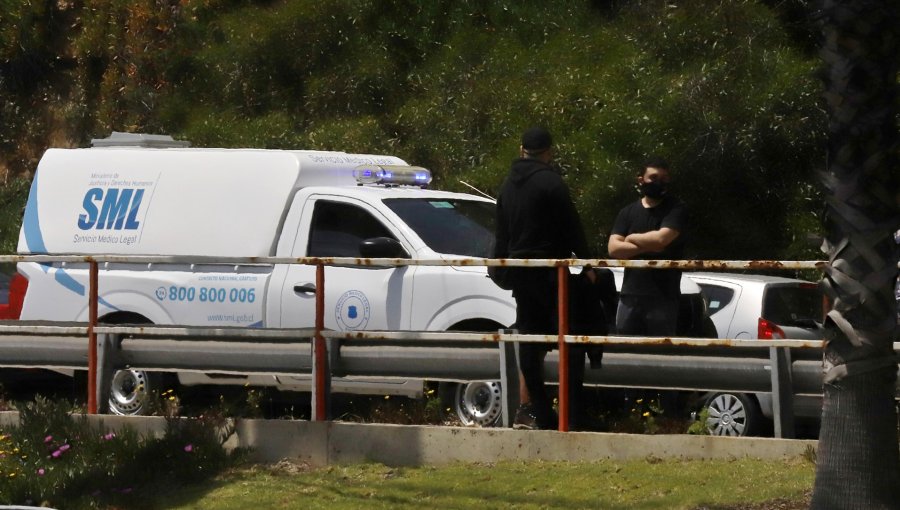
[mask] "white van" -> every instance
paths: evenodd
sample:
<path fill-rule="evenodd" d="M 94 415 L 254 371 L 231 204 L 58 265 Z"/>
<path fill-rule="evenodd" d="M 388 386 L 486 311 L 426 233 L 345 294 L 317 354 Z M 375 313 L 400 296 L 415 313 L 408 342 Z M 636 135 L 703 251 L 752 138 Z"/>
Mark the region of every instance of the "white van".
<path fill-rule="evenodd" d="M 494 203 L 474 195 L 426 190 L 431 174 L 396 157 L 316 151 L 184 148 L 168 137 L 116 133 L 86 149 L 49 149 L 41 159 L 29 195 L 18 245 L 20 254 L 111 254 L 228 257 L 284 256 L 387 257 L 425 259 L 491 256 L 493 237 Z M 289 328 L 314 326 L 315 267 L 302 265 L 223 265 L 211 264 L 101 264 L 99 276 L 99 315 L 101 322 Z M 511 295 L 487 279 L 485 267 L 414 266 L 400 267 L 330 266 L 325 268 L 325 328 L 337 330 L 460 330 L 495 331 L 514 322 L 515 306 Z M 29 280 L 20 318 L 29 320 L 88 321 L 88 264 L 20 263 L 17 270 Z M 120 415 L 142 413 L 145 394 L 159 390 L 158 375 L 123 369 L 114 376 L 109 408 Z M 180 384 L 243 384 L 276 386 L 283 389 L 308 389 L 308 378 L 218 376 L 179 372 Z M 417 389 L 391 388 L 389 380 L 345 386 L 336 379 L 333 391 L 396 393 L 421 392 L 421 381 Z"/>

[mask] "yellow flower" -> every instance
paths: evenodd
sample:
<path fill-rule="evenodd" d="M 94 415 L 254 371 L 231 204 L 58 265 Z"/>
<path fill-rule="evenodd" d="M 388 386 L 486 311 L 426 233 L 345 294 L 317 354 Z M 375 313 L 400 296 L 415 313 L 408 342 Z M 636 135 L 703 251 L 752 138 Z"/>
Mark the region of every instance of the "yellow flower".
<path fill-rule="evenodd" d="M 648 417 L 650 416 L 650 412 L 648 411 L 649 412 L 644 412 L 642 416 L 644 417 Z"/>
<path fill-rule="evenodd" d="M 11 472 L 8 476 L 9 478 L 13 478 L 17 475 L 16 474 L 15 472 Z"/>

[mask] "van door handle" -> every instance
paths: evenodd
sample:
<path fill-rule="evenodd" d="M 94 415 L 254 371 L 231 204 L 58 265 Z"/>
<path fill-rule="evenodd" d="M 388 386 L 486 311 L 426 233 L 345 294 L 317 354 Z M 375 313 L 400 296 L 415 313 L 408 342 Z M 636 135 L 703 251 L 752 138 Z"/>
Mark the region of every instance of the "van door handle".
<path fill-rule="evenodd" d="M 295 293 L 311 294 L 316 292 L 316 288 L 315 284 L 307 284 L 303 285 L 294 285 L 293 289 Z"/>

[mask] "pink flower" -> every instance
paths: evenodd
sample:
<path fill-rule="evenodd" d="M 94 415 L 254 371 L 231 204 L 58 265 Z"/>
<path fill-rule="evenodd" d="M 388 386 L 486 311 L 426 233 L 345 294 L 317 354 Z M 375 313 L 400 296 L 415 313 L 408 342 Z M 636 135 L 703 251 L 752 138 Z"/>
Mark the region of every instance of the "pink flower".
<path fill-rule="evenodd" d="M 71 446 L 68 444 L 64 444 L 60 446 L 59 449 L 60 452 L 64 452 L 68 450 Z"/>
<path fill-rule="evenodd" d="M 193 451 L 193 445 L 191 444 L 189 444 L 184 447 L 184 451 L 189 453 Z"/>
<path fill-rule="evenodd" d="M 56 450 L 50 455 L 54 458 L 59 458 L 62 453 L 62 451 L 60 450 Z"/>
<path fill-rule="evenodd" d="M 52 441 L 53 440 L 53 436 L 51 435 L 45 436 L 44 443 L 48 443 Z"/>
<path fill-rule="evenodd" d="M 110 432 L 101 437 L 103 437 L 104 440 L 110 440 L 116 437 L 115 433 L 114 432 Z"/>
<path fill-rule="evenodd" d="M 44 476 L 45 474 L 45 470 L 44 468 L 40 468 L 37 470 L 37 474 L 40 476 Z"/>

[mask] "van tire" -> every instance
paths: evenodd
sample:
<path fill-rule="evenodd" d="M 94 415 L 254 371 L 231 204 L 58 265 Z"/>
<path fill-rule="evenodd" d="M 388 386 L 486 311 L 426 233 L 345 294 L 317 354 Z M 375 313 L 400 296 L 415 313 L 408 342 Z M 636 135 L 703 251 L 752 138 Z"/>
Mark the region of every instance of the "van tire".
<path fill-rule="evenodd" d="M 174 388 L 177 378 L 172 374 L 129 369 L 122 369 L 114 372 L 111 378 L 110 387 L 105 390 L 107 397 L 109 414 L 125 416 L 142 416 L 152 414 L 154 399 L 161 399 L 163 392 Z M 153 324 L 150 320 L 138 314 L 126 312 L 119 312 L 104 317 L 98 322 L 109 325 L 134 324 Z"/>
<path fill-rule="evenodd" d="M 502 389 L 500 381 L 473 381 L 463 383 L 439 382 L 438 394 L 442 402 L 442 409 L 450 412 L 451 416 L 455 415 L 463 426 L 486 427 L 498 426 L 501 422 L 503 405 L 502 394 Z M 451 326 L 447 331 L 496 332 L 505 327 L 500 324 L 489 319 L 469 319 Z"/>
<path fill-rule="evenodd" d="M 165 389 L 166 374 L 145 371 L 141 370 L 123 369 L 114 372 L 108 394 L 108 406 L 111 414 L 126 416 L 141 416 L 150 414 L 154 397 L 159 397 Z"/>
<path fill-rule="evenodd" d="M 439 395 L 442 401 L 442 408 L 448 410 L 457 418 L 463 426 L 482 427 L 493 427 L 499 425 L 502 414 L 502 396 L 501 385 L 499 381 L 472 381 L 464 383 L 453 383 L 443 382 L 439 384 Z"/>

